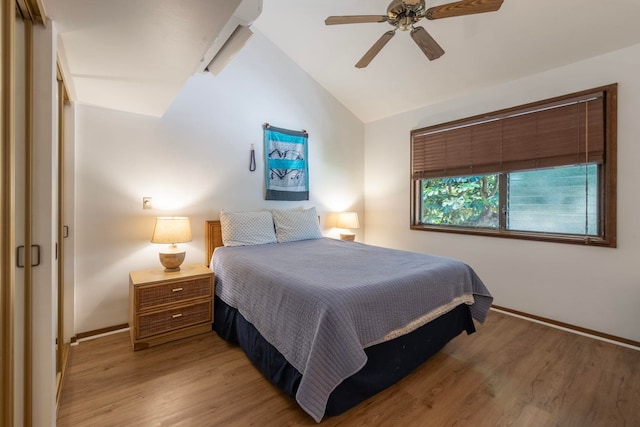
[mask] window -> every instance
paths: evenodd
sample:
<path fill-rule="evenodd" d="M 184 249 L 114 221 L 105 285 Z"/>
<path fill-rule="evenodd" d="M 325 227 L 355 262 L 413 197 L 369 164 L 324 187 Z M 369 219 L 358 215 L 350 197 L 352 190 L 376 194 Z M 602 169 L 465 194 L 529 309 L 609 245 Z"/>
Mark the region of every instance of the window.
<path fill-rule="evenodd" d="M 441 231 L 616 247 L 615 198 L 616 151 L 615 144 L 617 84 L 493 113 L 412 131 L 411 135 L 412 199 L 411 229 Z"/>

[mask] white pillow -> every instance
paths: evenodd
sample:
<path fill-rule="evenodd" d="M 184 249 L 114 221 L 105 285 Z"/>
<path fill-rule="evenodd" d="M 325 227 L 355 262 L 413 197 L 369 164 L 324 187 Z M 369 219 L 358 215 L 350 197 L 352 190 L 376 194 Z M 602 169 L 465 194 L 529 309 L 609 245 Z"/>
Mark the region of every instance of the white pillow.
<path fill-rule="evenodd" d="M 275 227 L 277 241 L 281 243 L 301 240 L 318 239 L 323 237 L 319 225 L 317 213 L 315 208 L 303 210 L 272 210 Z"/>
<path fill-rule="evenodd" d="M 224 246 L 241 246 L 265 244 L 277 242 L 275 234 L 273 220 L 271 212 L 266 211 L 238 212 L 220 212 L 220 218 L 222 239 Z"/>

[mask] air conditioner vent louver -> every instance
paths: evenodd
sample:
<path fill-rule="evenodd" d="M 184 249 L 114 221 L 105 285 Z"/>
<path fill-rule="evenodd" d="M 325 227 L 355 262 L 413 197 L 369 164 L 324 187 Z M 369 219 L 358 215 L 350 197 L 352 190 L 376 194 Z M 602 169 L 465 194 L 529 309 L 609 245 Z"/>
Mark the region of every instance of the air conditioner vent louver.
<path fill-rule="evenodd" d="M 223 69 L 243 47 L 253 34 L 250 27 L 253 22 L 260 14 L 262 10 L 262 0 L 242 0 L 227 23 L 222 29 L 219 34 L 205 53 L 196 71 L 197 72 L 208 72 L 214 75 L 218 75 Z"/>
<path fill-rule="evenodd" d="M 254 34 L 248 26 L 238 25 L 230 36 L 223 45 L 210 62 L 205 69 L 207 71 L 214 75 L 218 75 L 241 49 L 252 36 Z"/>

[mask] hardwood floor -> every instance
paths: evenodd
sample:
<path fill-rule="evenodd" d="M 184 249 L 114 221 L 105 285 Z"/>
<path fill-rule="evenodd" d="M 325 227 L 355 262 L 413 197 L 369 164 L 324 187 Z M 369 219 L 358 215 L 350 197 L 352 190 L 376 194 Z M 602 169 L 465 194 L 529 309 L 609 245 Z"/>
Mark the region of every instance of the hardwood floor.
<path fill-rule="evenodd" d="M 326 419 L 320 424 L 326 426 L 613 426 L 640 426 L 640 352 L 551 328 L 491 311 L 484 325 L 478 325 L 476 334 L 458 336 L 440 352 L 402 381 L 340 416 Z M 85 342 L 72 348 L 58 412 L 58 426 L 312 426 L 316 424 L 295 402 L 273 387 L 250 363 L 239 348 L 228 344 L 213 332 L 135 352 L 131 350 L 128 333 L 121 333 Z"/>

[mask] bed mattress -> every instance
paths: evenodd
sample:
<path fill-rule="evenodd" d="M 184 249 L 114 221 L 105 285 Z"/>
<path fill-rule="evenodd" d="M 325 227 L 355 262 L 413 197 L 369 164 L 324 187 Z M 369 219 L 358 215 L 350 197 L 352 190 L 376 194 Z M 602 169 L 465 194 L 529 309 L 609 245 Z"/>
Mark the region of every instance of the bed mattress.
<path fill-rule="evenodd" d="M 493 299 L 474 271 L 465 263 L 452 259 L 323 238 L 311 240 L 240 247 L 220 247 L 215 250 L 211 265 L 215 273 L 215 295 L 235 310 L 302 375 L 294 398 L 317 422 L 323 417 L 330 394 L 340 383 L 362 369 L 367 361 L 366 349 L 412 332 L 461 305 L 466 305 L 472 317 L 482 323 Z"/>

